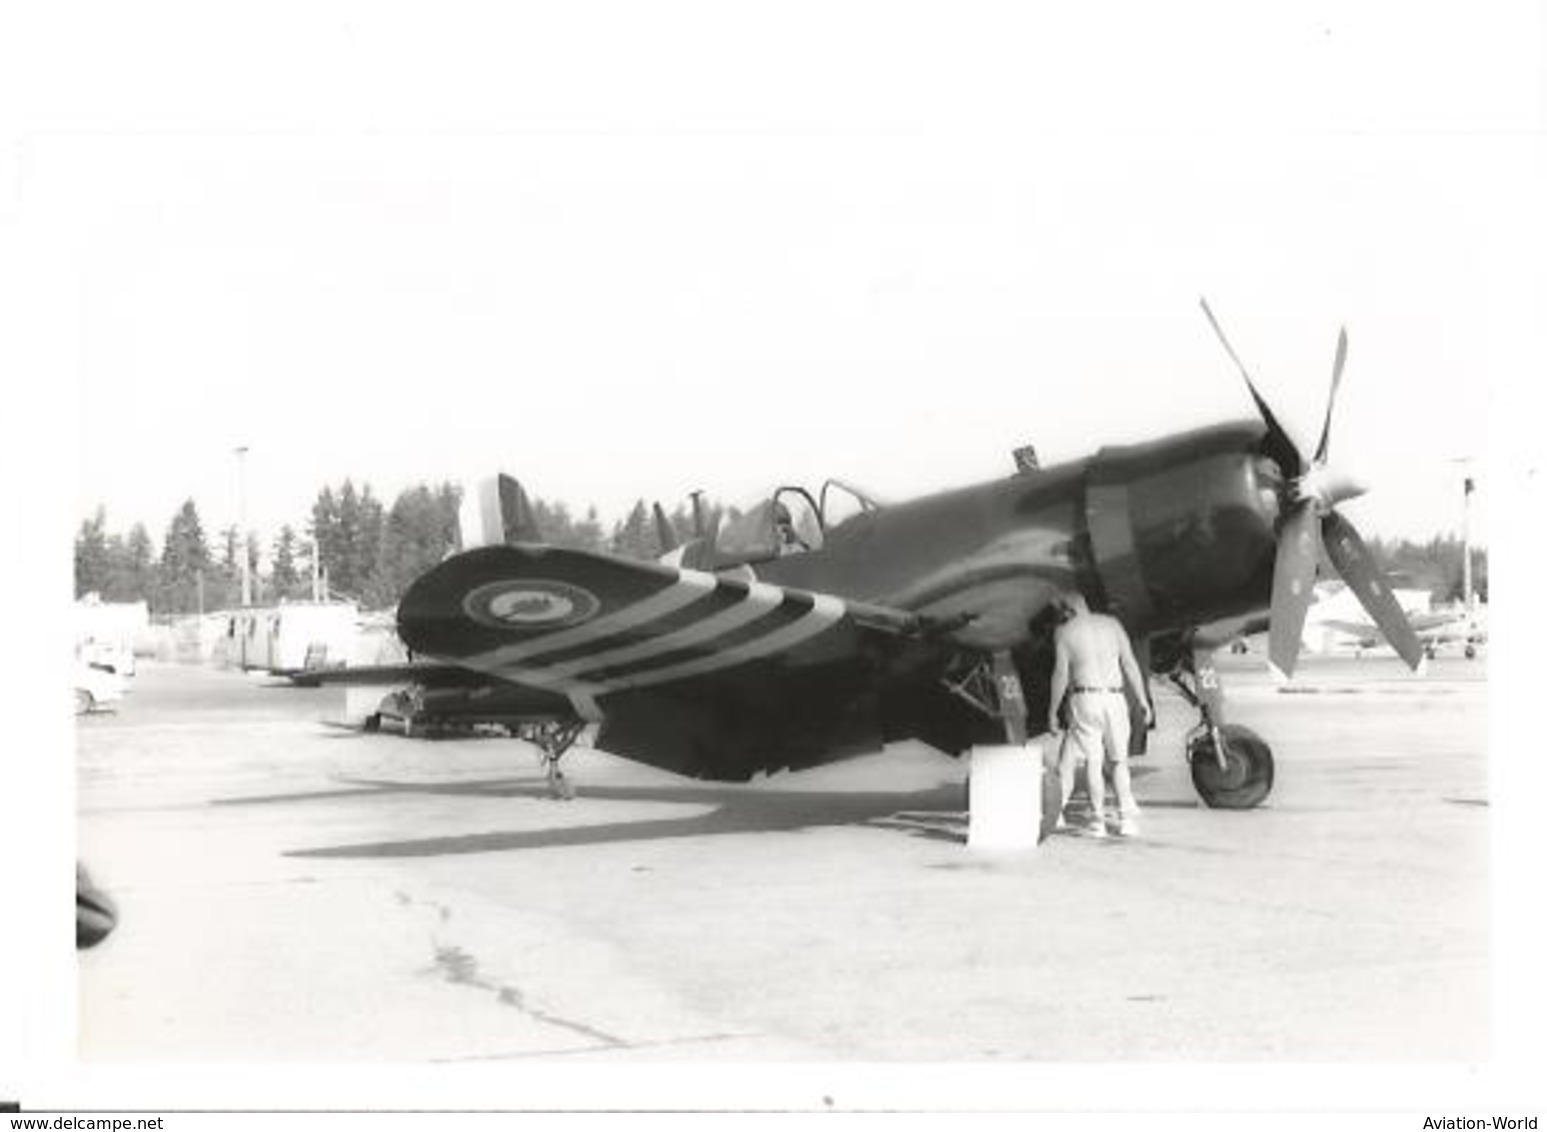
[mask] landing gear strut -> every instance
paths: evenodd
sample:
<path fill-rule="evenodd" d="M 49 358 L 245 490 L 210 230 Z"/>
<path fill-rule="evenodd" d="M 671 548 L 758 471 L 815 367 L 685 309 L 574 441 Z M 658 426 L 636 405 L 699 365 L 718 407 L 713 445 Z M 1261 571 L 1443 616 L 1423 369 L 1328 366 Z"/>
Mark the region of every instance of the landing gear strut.
<path fill-rule="evenodd" d="M 565 721 L 534 724 L 521 728 L 521 736 L 538 747 L 545 766 L 549 796 L 557 800 L 569 801 L 575 797 L 575 790 L 558 765 L 562 757 L 581 735 L 587 725 L 582 722 Z"/>
<path fill-rule="evenodd" d="M 1225 809 L 1251 809 L 1266 799 L 1273 786 L 1274 764 L 1270 746 L 1255 732 L 1243 726 L 1223 722 L 1224 695 L 1210 653 L 1190 650 L 1167 676 L 1187 700 L 1200 711 L 1200 723 L 1187 739 L 1187 755 L 1193 784 L 1207 807 Z"/>

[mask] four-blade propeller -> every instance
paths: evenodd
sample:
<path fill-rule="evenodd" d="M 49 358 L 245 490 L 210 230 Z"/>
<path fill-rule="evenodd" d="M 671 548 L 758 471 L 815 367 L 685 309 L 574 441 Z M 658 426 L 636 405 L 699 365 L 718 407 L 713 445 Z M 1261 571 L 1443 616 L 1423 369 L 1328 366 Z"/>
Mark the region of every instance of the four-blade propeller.
<path fill-rule="evenodd" d="M 1292 674 L 1299 653 L 1306 614 L 1313 600 L 1319 541 L 1342 579 L 1350 586 L 1374 622 L 1409 667 L 1416 669 L 1422 660 L 1422 646 L 1380 570 L 1352 524 L 1334 509 L 1338 503 L 1364 493 L 1364 486 L 1329 465 L 1328 454 L 1333 412 L 1347 354 L 1347 333 L 1340 330 L 1323 426 L 1313 455 L 1309 460 L 1269 407 L 1205 301 L 1200 299 L 1201 307 L 1224 348 L 1240 372 L 1267 427 L 1262 452 L 1280 466 L 1289 484 L 1288 508 L 1279 530 L 1269 618 L 1269 655 L 1272 666 L 1286 679 Z"/>

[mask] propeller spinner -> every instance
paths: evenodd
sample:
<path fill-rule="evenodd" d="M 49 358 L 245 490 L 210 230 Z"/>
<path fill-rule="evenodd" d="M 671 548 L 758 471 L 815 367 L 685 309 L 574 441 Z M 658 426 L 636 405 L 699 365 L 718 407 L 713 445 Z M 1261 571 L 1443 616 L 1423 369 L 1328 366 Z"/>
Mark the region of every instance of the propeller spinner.
<path fill-rule="evenodd" d="M 1279 528 L 1270 607 L 1269 656 L 1273 668 L 1287 680 L 1297 661 L 1306 614 L 1314 596 L 1318 536 L 1331 562 L 1398 654 L 1414 670 L 1421 664 L 1423 648 L 1370 552 L 1351 523 L 1335 509 L 1338 503 L 1365 493 L 1365 486 L 1329 464 L 1328 455 L 1334 407 L 1347 355 L 1347 332 L 1340 329 L 1322 432 L 1310 461 L 1274 414 L 1228 340 L 1205 299 L 1199 299 L 1206 318 L 1241 375 L 1268 428 L 1261 451 L 1281 467 L 1289 484 L 1288 508 Z"/>

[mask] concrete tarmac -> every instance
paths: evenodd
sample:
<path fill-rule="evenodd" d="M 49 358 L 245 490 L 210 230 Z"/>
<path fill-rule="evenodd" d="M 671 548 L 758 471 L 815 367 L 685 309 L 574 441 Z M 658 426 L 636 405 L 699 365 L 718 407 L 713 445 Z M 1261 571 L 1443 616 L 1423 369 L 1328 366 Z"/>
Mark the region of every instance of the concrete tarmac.
<path fill-rule="evenodd" d="M 1267 736 L 1277 754 L 1277 785 L 1266 805 L 1252 812 L 1207 811 L 1196 799 L 1180 749 L 1196 713 L 1164 693 L 1149 755 L 1135 762 L 1144 836 L 1131 840 L 1055 836 L 1029 855 L 984 857 L 964 847 L 965 764 L 911 744 L 834 766 L 737 786 L 683 780 L 588 749 L 565 756 L 577 800 L 548 800 L 536 751 L 509 738 L 423 740 L 326 728 L 343 701 L 339 689 L 299 689 L 259 676 L 146 663 L 119 709 L 79 720 L 80 855 L 123 911 L 117 932 L 81 959 L 81 1056 L 108 1061 L 476 1061 L 559 1057 L 591 1061 L 1476 1060 L 1488 1054 L 1489 904 L 1485 661 L 1439 660 L 1419 679 L 1386 660 L 1306 661 L 1291 695 L 1276 690 L 1252 658 L 1222 658 L 1232 718 Z"/>

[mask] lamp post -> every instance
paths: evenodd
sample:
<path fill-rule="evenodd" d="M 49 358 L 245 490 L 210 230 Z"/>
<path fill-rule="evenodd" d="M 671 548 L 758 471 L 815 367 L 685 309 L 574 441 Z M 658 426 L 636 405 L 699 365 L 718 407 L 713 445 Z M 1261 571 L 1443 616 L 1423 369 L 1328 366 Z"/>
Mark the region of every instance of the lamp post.
<path fill-rule="evenodd" d="M 1472 498 L 1475 487 L 1475 481 L 1472 474 L 1473 456 L 1452 458 L 1452 463 L 1461 465 L 1463 472 L 1462 538 L 1463 546 L 1463 602 L 1466 614 L 1470 617 L 1475 611 L 1473 592 L 1472 559 L 1470 531 L 1470 518 Z"/>
<path fill-rule="evenodd" d="M 1462 532 L 1463 536 L 1463 593 L 1466 612 L 1469 617 L 1474 613 L 1474 605 L 1470 529 L 1470 521 L 1471 499 L 1474 488 L 1474 482 L 1468 466 L 1464 479 Z"/>
<path fill-rule="evenodd" d="M 312 602 L 318 602 L 322 601 L 321 579 L 320 546 L 315 536 L 310 536 L 309 540 L 311 544 L 310 561 L 312 584 Z"/>
<path fill-rule="evenodd" d="M 248 447 L 242 444 L 234 449 L 238 462 L 239 524 L 238 549 L 240 556 L 241 602 L 243 608 L 251 605 L 251 586 L 250 565 L 247 541 L 247 510 L 245 464 Z"/>

